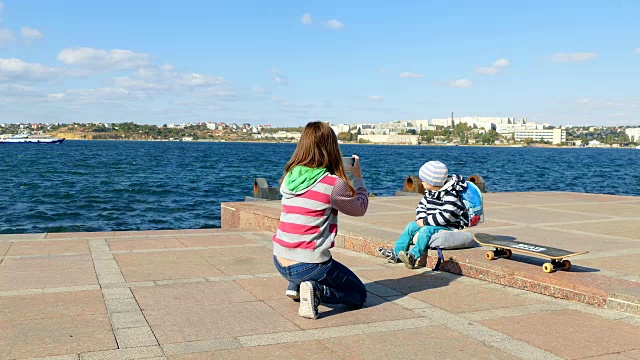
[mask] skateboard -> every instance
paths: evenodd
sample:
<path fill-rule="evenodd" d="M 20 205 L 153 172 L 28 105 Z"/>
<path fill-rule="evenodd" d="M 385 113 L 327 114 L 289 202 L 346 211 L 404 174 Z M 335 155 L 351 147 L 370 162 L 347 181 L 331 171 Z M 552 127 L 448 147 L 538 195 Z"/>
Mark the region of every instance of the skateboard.
<path fill-rule="evenodd" d="M 573 252 L 561 249 L 544 246 L 522 242 L 501 239 L 493 235 L 482 233 L 477 233 L 473 236 L 475 241 L 481 245 L 489 247 L 495 247 L 495 250 L 486 252 L 484 257 L 488 260 L 492 260 L 499 256 L 509 259 L 513 252 L 517 252 L 540 257 L 545 258 L 551 261 L 542 265 L 542 268 L 545 273 L 550 273 L 557 269 L 568 271 L 571 267 L 571 262 L 564 258 L 585 254 L 589 251 L 579 252 Z"/>

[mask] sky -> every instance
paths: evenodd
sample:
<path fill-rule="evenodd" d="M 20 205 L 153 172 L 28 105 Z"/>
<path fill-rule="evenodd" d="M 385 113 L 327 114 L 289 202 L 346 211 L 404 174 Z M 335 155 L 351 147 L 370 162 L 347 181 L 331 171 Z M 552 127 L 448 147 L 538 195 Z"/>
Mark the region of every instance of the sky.
<path fill-rule="evenodd" d="M 491 1 L 461 0 L 455 2 L 398 0 L 391 2 L 321 0 L 232 0 L 163 2 L 142 0 L 82 1 L 5 0 L 0 3 L 0 123 L 33 122 L 126 122 L 161 124 L 209 121 L 298 126 L 317 119 L 333 123 L 380 122 L 460 116 L 503 116 L 556 125 L 640 125 L 640 0 Z"/>

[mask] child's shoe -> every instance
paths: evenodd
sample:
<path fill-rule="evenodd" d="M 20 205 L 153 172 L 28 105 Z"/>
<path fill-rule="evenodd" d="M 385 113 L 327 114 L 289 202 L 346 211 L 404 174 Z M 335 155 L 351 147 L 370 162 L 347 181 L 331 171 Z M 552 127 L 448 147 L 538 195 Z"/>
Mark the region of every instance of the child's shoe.
<path fill-rule="evenodd" d="M 413 254 L 404 251 L 400 251 L 402 252 L 399 252 L 398 257 L 405 265 L 408 269 L 413 269 L 415 266 L 416 260 Z"/>
<path fill-rule="evenodd" d="M 396 263 L 400 262 L 395 254 L 393 249 L 383 248 L 385 247 L 380 247 L 377 249 L 379 254 L 384 257 L 391 263 Z"/>
<path fill-rule="evenodd" d="M 314 288 L 314 283 L 310 281 L 300 283 L 300 297 L 299 316 L 311 319 L 317 319 L 318 315 L 318 306 L 320 303 L 320 295 Z"/>

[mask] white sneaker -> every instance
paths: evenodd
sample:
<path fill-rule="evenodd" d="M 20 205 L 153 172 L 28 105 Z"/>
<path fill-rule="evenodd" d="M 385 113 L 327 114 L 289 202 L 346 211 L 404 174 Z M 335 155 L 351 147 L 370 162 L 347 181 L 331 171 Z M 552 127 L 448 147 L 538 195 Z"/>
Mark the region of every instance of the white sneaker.
<path fill-rule="evenodd" d="M 299 292 L 295 290 L 286 289 L 285 295 L 295 301 L 299 300 L 300 298 Z"/>
<path fill-rule="evenodd" d="M 318 300 L 315 294 L 314 288 L 312 283 L 307 281 L 300 284 L 300 297 L 299 316 L 306 318 L 313 319 L 317 319 L 318 315 Z"/>

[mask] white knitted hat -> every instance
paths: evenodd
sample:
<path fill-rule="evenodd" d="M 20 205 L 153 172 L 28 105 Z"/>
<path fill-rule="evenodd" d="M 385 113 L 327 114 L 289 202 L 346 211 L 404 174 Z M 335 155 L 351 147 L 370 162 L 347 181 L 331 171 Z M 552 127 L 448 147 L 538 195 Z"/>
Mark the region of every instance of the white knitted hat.
<path fill-rule="evenodd" d="M 448 177 L 448 169 L 445 164 L 439 161 L 429 161 L 423 165 L 420 169 L 419 174 L 420 179 L 425 182 L 433 186 L 437 186 L 439 187 L 444 185 Z"/>

